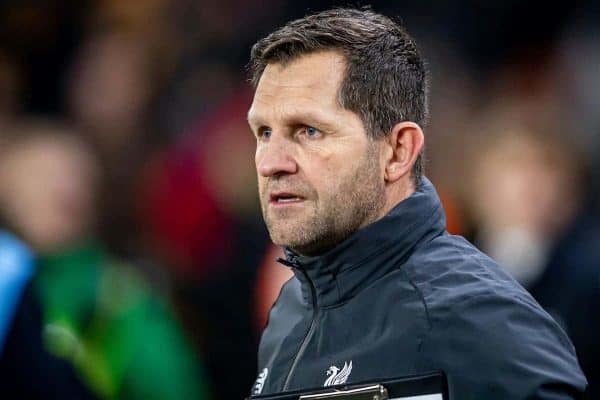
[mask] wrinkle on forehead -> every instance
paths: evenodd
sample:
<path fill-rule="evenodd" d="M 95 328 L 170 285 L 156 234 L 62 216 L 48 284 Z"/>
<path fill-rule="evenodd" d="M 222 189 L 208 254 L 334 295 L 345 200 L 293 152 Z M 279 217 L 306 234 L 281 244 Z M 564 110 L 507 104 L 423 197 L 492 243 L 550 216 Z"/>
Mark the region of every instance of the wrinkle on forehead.
<path fill-rule="evenodd" d="M 331 51 L 308 54 L 284 65 L 280 64 L 268 64 L 257 86 L 252 106 L 248 114 L 248 119 L 251 125 L 255 125 L 262 121 L 273 117 L 284 118 L 296 117 L 303 114 L 310 113 L 316 116 L 328 114 L 330 116 L 345 112 L 339 101 L 339 90 L 345 71 L 345 60 L 339 53 Z"/>

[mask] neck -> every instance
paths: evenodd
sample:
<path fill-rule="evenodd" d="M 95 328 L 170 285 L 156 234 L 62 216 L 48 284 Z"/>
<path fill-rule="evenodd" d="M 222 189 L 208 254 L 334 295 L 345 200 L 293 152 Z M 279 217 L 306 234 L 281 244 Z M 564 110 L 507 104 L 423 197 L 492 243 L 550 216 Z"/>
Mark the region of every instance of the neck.
<path fill-rule="evenodd" d="M 415 192 L 415 188 L 411 178 L 409 180 L 405 180 L 399 181 L 392 183 L 386 184 L 386 199 L 384 207 L 382 208 L 380 216 L 376 219 L 379 219 L 386 215 L 399 203 L 404 200 L 408 198 Z"/>
<path fill-rule="evenodd" d="M 433 186 L 425 177 L 423 182 L 408 199 L 400 202 L 383 218 L 368 226 L 355 232 L 335 247 L 323 254 L 316 256 L 304 256 L 285 249 L 286 260 L 282 261 L 286 266 L 294 267 L 294 273 L 301 283 L 303 295 L 307 302 L 312 302 L 313 289 L 316 290 L 317 304 L 323 306 L 341 304 L 382 276 L 401 265 L 414 247 L 420 242 L 427 241 L 432 237 L 444 234 L 445 228 L 445 219 L 443 209 Z"/>

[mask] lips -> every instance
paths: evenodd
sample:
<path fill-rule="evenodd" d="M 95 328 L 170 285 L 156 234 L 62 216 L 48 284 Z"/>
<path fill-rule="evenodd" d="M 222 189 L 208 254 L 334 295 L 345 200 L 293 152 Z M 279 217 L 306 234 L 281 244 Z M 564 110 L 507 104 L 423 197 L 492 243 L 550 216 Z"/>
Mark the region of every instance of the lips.
<path fill-rule="evenodd" d="M 297 194 L 289 192 L 272 192 L 269 198 L 269 202 L 274 205 L 282 205 L 298 203 L 304 200 L 304 198 Z"/>

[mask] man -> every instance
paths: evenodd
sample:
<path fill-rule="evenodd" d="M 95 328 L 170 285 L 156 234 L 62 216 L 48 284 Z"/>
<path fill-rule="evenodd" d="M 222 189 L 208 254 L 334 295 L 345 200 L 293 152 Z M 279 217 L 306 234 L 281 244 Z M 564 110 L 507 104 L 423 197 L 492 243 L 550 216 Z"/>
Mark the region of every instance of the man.
<path fill-rule="evenodd" d="M 259 375 L 251 394 L 268 394 L 340 384 L 374 381 L 437 371 L 445 372 L 451 399 L 569 399 L 579 397 L 587 385 L 568 337 L 538 304 L 495 263 L 463 239 L 446 233 L 444 212 L 432 184 L 423 175 L 423 128 L 427 115 L 427 76 L 414 42 L 401 26 L 369 10 L 335 9 L 295 20 L 253 45 L 251 60 L 255 96 L 247 118 L 258 142 L 255 157 L 263 215 L 273 242 L 286 248 L 286 260 L 280 261 L 291 268 L 296 276 L 284 285 L 262 336 L 259 353 Z"/>

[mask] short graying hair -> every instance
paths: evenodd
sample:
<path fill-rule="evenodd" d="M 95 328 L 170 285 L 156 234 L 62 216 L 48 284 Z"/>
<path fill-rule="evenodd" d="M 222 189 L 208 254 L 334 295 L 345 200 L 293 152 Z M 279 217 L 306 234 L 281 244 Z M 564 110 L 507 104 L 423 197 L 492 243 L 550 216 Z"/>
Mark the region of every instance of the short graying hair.
<path fill-rule="evenodd" d="M 286 64 L 305 54 L 329 50 L 339 51 L 345 58 L 347 66 L 339 95 L 341 106 L 359 115 L 370 137 L 376 139 L 385 137 L 398 122 L 412 121 L 424 128 L 428 117 L 428 77 L 425 66 L 414 41 L 403 26 L 387 17 L 366 9 L 335 8 L 292 21 L 260 40 L 252 47 L 249 67 L 252 84 L 256 87 L 266 66 L 272 63 Z M 412 173 L 415 186 L 420 184 L 424 171 L 424 152 L 417 157 Z"/>

